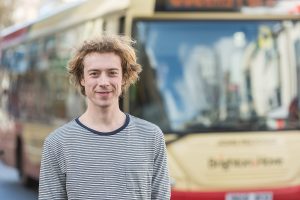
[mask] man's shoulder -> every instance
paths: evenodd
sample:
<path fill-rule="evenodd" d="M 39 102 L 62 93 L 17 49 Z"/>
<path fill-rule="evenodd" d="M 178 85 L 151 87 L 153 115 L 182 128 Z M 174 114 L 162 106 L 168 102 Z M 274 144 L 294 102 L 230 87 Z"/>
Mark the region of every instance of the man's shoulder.
<path fill-rule="evenodd" d="M 131 134 L 133 138 L 132 140 L 133 142 L 136 138 L 137 142 L 139 140 L 143 145 L 148 146 L 146 145 L 153 147 L 153 145 L 157 145 L 157 143 L 164 141 L 164 135 L 161 129 L 155 124 L 146 120 L 134 116 L 130 116 L 132 130 L 132 134 Z M 142 142 L 140 141 L 141 139 L 142 141 Z"/>
<path fill-rule="evenodd" d="M 76 124 L 75 119 L 64 124 L 57 128 L 53 131 L 47 136 L 46 141 L 51 142 L 49 143 L 53 142 L 62 141 L 69 136 L 69 134 L 73 132 L 72 130 L 75 129 Z"/>
<path fill-rule="evenodd" d="M 161 129 L 155 124 L 146 120 L 142 119 L 132 115 L 130 115 L 130 117 L 132 124 L 133 124 L 137 127 L 141 129 L 145 129 L 157 132 L 161 132 Z"/>

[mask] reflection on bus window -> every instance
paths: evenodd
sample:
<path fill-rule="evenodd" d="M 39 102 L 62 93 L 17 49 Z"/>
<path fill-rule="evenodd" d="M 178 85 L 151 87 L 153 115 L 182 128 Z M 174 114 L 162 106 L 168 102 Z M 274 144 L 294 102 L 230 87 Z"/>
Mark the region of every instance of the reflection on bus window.
<path fill-rule="evenodd" d="M 295 128 L 295 124 L 289 124 L 289 108 L 292 101 L 297 95 L 297 75 L 291 71 L 296 67 L 288 61 L 286 47 L 286 40 L 292 32 L 299 32 L 299 24 L 288 23 L 288 25 L 279 21 L 188 21 L 140 21 L 135 24 L 135 34 L 139 47 L 139 59 L 144 68 L 140 83 L 130 92 L 134 99 L 131 103 L 134 114 L 138 115 L 158 124 L 165 130 L 183 132 L 187 131 L 232 130 L 259 130 Z"/>

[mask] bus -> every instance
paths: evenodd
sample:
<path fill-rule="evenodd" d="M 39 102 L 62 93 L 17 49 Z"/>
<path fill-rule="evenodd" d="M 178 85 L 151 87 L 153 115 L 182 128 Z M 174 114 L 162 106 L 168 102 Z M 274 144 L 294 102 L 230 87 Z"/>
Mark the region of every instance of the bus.
<path fill-rule="evenodd" d="M 92 0 L 87 0 L 58 9 L 53 13 L 30 22 L 1 31 L 0 50 L 0 157 L 3 162 L 18 169 L 23 182 L 27 183 L 32 179 L 38 180 L 43 142 L 49 133 L 66 122 L 79 116 L 85 110 L 85 100 L 70 84 L 67 77 L 66 64 L 74 47 L 80 42 L 95 34 L 124 34 L 134 38 L 139 62 L 143 67 L 140 79 L 121 99 L 123 111 L 150 121 L 158 125 L 165 134 L 172 191 L 171 200 L 243 200 L 295 200 L 300 198 L 300 123 L 299 119 L 300 91 L 300 27 L 299 6 L 284 12 L 279 6 L 285 1 L 275 0 Z"/>

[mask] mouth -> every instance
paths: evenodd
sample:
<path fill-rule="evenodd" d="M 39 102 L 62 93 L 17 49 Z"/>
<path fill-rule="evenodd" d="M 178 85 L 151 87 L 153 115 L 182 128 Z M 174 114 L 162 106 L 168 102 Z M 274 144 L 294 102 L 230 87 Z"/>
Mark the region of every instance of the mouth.
<path fill-rule="evenodd" d="M 102 92 L 95 92 L 101 94 L 107 94 L 111 92 L 107 91 L 104 91 Z"/>
<path fill-rule="evenodd" d="M 112 92 L 110 91 L 99 91 L 95 93 L 102 96 L 110 95 L 108 94 Z"/>

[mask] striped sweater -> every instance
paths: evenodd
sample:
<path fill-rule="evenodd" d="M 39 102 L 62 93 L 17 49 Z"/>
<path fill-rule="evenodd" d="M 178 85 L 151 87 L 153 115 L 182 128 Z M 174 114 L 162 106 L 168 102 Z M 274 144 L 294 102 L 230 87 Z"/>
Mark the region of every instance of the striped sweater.
<path fill-rule="evenodd" d="M 107 133 L 98 132 L 89 128 L 84 125 L 77 119 L 72 121 L 57 129 L 46 138 L 44 145 L 41 164 L 39 190 L 39 200 L 61 200 L 65 199 L 76 200 L 87 199 L 96 200 L 113 200 L 156 199 L 161 200 L 170 199 L 170 186 L 167 165 L 166 149 L 162 132 L 157 126 L 151 123 L 127 114 L 126 121 L 124 125 L 115 131 Z"/>

